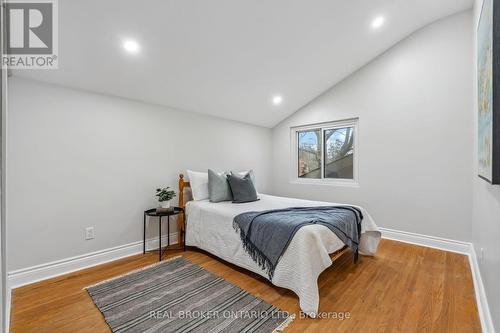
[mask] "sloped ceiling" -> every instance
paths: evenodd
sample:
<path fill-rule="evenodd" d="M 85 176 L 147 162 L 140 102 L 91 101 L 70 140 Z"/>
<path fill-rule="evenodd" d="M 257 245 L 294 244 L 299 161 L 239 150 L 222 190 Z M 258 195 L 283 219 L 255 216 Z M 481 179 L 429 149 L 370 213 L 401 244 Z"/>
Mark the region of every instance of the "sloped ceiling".
<path fill-rule="evenodd" d="M 101 0 L 69 1 L 59 1 L 59 70 L 30 70 L 14 71 L 16 75 L 76 88 L 197 112 L 268 127 L 272 127 L 320 94 L 414 31 L 436 20 L 472 7 L 472 0 L 270 0 L 149 0 L 145 1 L 117 0 Z M 125 39 L 132 39 L 140 43 L 141 51 L 134 55 L 126 53 L 121 45 Z M 371 28 L 372 20 L 382 14 L 387 21 L 379 30 Z M 272 97 L 278 94 L 284 98 L 280 106 L 273 105 Z"/>

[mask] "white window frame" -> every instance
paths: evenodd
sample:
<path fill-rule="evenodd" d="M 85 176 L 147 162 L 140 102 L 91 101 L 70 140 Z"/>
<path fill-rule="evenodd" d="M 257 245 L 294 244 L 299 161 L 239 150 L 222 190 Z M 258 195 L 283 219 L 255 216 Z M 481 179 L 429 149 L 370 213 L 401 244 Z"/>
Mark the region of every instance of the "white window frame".
<path fill-rule="evenodd" d="M 358 170 L 359 154 L 359 139 L 358 141 L 359 118 L 353 118 L 349 119 L 293 127 L 290 128 L 290 146 L 291 150 L 290 173 L 290 183 L 295 184 L 322 185 L 338 186 L 359 187 L 359 174 Z M 353 171 L 353 179 L 328 178 L 324 178 L 324 173 L 325 153 L 323 145 L 324 145 L 324 131 L 326 130 L 340 128 L 344 128 L 347 127 L 354 127 L 354 136 Z M 298 178 L 298 132 L 320 128 L 321 136 L 321 179 L 303 178 Z"/>

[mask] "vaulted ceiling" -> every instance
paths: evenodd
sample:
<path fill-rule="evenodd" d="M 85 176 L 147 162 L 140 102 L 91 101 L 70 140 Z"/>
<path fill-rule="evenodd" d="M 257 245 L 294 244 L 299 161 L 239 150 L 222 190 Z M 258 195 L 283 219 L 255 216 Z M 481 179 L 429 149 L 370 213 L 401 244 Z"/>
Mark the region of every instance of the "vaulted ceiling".
<path fill-rule="evenodd" d="M 206 114 L 271 127 L 414 31 L 436 20 L 471 7 L 473 0 L 171 0 L 87 0 L 83 1 L 59 1 L 59 70 L 15 71 L 16 75 L 72 87 Z M 134 54 L 126 52 L 123 47 L 124 40 L 132 40 L 138 43 L 140 50 Z M 372 21 L 379 16 L 385 17 L 385 23 L 378 29 L 373 29 Z M 284 99 L 280 105 L 273 105 L 272 100 L 278 94 Z"/>

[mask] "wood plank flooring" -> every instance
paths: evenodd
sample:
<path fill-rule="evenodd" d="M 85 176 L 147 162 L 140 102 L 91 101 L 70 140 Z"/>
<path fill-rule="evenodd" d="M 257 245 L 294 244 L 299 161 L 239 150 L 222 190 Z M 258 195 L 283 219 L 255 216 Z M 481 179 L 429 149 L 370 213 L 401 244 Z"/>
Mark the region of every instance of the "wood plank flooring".
<path fill-rule="evenodd" d="M 359 264 L 353 265 L 350 253 L 346 253 L 319 277 L 321 312 L 350 312 L 350 319 L 325 319 L 297 318 L 284 332 L 481 332 L 468 257 L 461 255 L 382 239 L 376 257 L 360 257 Z M 157 261 L 157 254 L 137 255 L 16 289 L 13 293 L 11 332 L 110 332 L 109 328 L 83 287 L 150 264 Z M 231 265 L 201 251 L 190 249 L 185 252 L 170 252 L 166 257 L 179 254 L 272 304 L 290 312 L 299 313 L 298 299 L 293 292 L 273 286 L 262 277 Z"/>

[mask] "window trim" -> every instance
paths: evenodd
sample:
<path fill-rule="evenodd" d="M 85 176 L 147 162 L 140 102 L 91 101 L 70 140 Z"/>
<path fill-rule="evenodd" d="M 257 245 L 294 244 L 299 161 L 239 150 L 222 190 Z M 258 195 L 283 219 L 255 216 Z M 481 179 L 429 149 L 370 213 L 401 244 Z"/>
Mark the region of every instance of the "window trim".
<path fill-rule="evenodd" d="M 359 118 L 352 118 L 335 121 L 290 127 L 290 157 L 291 155 L 289 170 L 290 168 L 290 184 L 296 184 L 319 185 L 355 187 L 359 187 L 359 174 L 358 170 L 359 158 L 359 139 L 358 141 Z M 330 129 L 344 128 L 347 127 L 354 127 L 354 134 L 353 175 L 353 179 L 346 179 L 324 178 L 325 149 L 324 148 L 324 131 Z M 298 178 L 298 132 L 320 128 L 321 136 L 322 153 L 321 158 L 321 179 L 305 178 Z"/>

